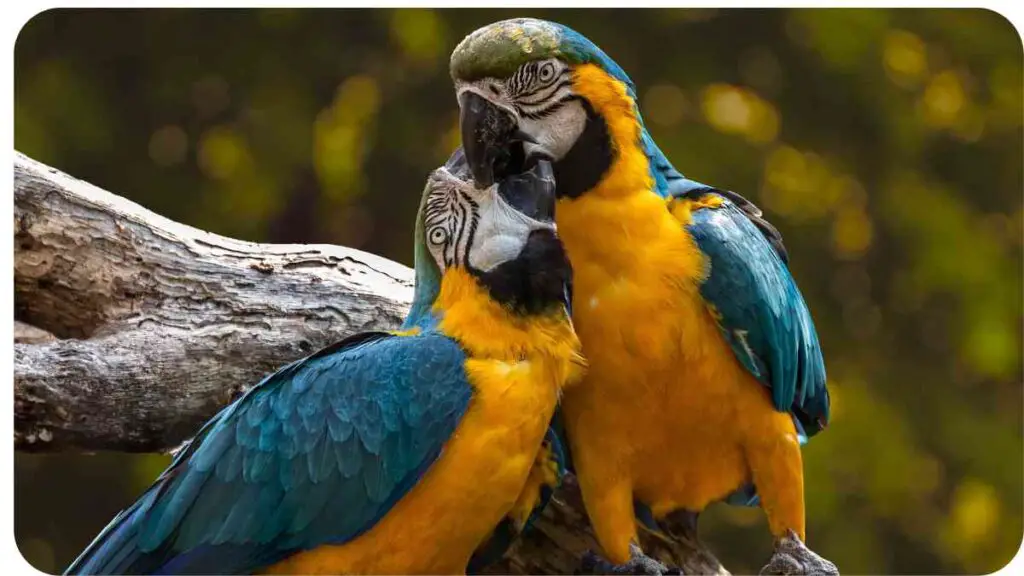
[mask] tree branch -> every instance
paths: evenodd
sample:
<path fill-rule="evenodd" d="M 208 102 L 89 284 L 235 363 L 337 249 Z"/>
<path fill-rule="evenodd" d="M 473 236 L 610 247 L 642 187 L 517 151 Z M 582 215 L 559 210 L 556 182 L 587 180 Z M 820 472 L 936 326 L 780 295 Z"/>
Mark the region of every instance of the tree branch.
<path fill-rule="evenodd" d="M 16 153 L 15 164 L 15 448 L 22 451 L 115 450 L 134 452 L 168 451 L 183 442 L 217 411 L 266 374 L 337 339 L 359 330 L 397 328 L 411 301 L 413 273 L 409 268 L 364 252 L 336 246 L 257 244 L 230 239 L 173 222 L 126 200 Z M 587 522 L 577 485 L 570 475 L 535 527 L 518 542 L 514 553 L 487 571 L 494 574 L 573 573 L 586 549 L 599 549 Z M 641 531 L 645 550 L 693 574 L 728 574 L 691 533 L 681 532 L 670 540 Z"/>
<path fill-rule="evenodd" d="M 356 250 L 326 245 L 272 245 L 241 242 L 175 223 L 126 200 L 18 154 L 15 161 L 15 318 L 60 338 L 44 343 L 15 343 L 15 447 L 21 450 L 83 450 L 162 451 L 178 445 L 232 398 L 276 368 L 352 332 L 397 327 L 411 302 L 412 271 L 405 266 Z"/>

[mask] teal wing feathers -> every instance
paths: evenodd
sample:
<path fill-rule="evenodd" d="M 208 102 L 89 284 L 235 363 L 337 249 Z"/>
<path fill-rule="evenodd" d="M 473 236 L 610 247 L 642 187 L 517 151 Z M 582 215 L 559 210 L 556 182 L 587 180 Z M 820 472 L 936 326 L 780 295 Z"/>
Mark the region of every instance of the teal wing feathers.
<path fill-rule="evenodd" d="M 792 412 L 802 443 L 823 429 L 829 421 L 830 404 L 822 352 L 809 310 L 788 269 L 788 255 L 780 234 L 762 215 L 761 210 L 751 202 L 735 192 L 721 190 L 684 177 L 667 159 L 646 129 L 641 128 L 640 144 L 648 157 L 655 192 L 663 197 L 698 199 L 707 194 L 713 194 L 724 200 L 723 207 L 696 210 L 687 228 L 711 264 L 710 276 L 701 287 L 702 298 L 718 313 L 721 331 L 741 363 L 771 391 L 776 410 Z"/>
<path fill-rule="evenodd" d="M 802 442 L 825 428 L 829 419 L 829 399 L 823 355 L 809 310 L 780 252 L 773 245 L 770 234 L 755 224 L 748 210 L 743 210 L 724 194 L 717 194 L 724 201 L 720 207 L 696 210 L 686 228 L 710 263 L 710 274 L 700 289 L 703 298 L 716 314 L 722 334 L 743 366 L 770 389 L 775 409 L 793 414 Z"/>
<path fill-rule="evenodd" d="M 268 377 L 208 422 L 137 502 L 117 516 L 68 569 L 67 574 L 194 573 L 250 573 L 304 549 L 347 542 L 369 529 L 409 490 L 436 459 L 467 408 L 472 392 L 464 371 L 465 354 L 455 341 L 434 332 L 404 338 L 380 332 L 354 336 L 287 366 Z"/>

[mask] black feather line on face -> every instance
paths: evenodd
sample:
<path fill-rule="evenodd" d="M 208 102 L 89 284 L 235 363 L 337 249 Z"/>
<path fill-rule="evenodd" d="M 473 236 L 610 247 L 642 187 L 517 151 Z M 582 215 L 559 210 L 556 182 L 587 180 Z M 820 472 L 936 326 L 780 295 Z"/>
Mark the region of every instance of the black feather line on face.
<path fill-rule="evenodd" d="M 470 266 L 469 259 L 469 252 L 475 238 L 479 217 L 479 204 L 464 193 L 462 194 L 469 207 L 470 217 L 461 222 L 464 229 L 465 227 L 465 220 L 468 220 L 469 228 L 467 237 L 463 247 L 463 263 L 467 270 Z"/>
<path fill-rule="evenodd" d="M 519 255 L 513 260 L 500 264 L 488 272 L 478 273 L 478 277 L 494 299 L 520 314 L 538 314 L 546 312 L 557 306 L 565 306 L 567 286 L 571 278 L 571 268 L 561 243 L 550 229 L 534 230 Z"/>
<path fill-rule="evenodd" d="M 572 95 L 568 100 L 578 100 L 584 108 L 587 118 L 584 129 L 566 155 L 553 165 L 556 184 L 556 197 L 561 198 L 577 198 L 597 185 L 611 166 L 615 155 L 607 125 L 603 117 L 596 112 L 586 99 Z"/>

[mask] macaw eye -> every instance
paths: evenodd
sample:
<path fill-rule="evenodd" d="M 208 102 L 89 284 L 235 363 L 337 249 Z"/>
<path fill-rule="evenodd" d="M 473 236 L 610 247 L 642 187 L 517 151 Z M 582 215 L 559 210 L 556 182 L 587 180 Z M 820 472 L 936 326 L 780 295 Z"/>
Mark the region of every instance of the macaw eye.
<path fill-rule="evenodd" d="M 541 82 L 550 82 L 553 78 L 555 74 L 555 70 L 554 65 L 550 63 L 545 63 L 547 64 L 542 65 L 539 71 L 538 75 Z"/>
<path fill-rule="evenodd" d="M 435 227 L 430 231 L 428 236 L 429 240 L 432 244 L 439 245 L 444 244 L 447 240 L 448 235 L 447 230 L 441 227 Z"/>

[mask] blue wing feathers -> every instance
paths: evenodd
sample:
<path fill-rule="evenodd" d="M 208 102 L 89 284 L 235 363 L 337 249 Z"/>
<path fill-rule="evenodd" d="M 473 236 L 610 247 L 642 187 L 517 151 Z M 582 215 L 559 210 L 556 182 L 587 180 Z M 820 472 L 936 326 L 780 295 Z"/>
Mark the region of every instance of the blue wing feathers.
<path fill-rule="evenodd" d="M 272 374 L 214 417 L 175 457 L 170 467 L 134 505 L 117 516 L 65 573 L 249 573 L 303 549 L 349 541 L 374 525 L 417 481 L 438 456 L 468 406 L 471 390 L 464 371 L 465 354 L 453 340 L 434 332 L 404 338 L 381 332 L 358 335 L 329 346 Z"/>
<path fill-rule="evenodd" d="M 696 210 L 687 229 L 710 262 L 710 275 L 701 287 L 701 295 L 717 314 L 722 334 L 742 364 L 770 390 L 776 409 L 793 413 L 802 436 L 809 437 L 824 429 L 829 417 L 829 403 L 822 352 L 809 310 L 785 263 L 771 241 L 749 218 L 747 214 L 724 196 L 721 208 Z"/>

